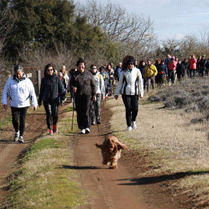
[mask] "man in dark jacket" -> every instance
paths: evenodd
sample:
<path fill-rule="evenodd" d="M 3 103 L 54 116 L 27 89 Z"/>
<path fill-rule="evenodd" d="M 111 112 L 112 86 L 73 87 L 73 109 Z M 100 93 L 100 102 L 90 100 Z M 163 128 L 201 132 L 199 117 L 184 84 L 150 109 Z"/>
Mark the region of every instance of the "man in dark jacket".
<path fill-rule="evenodd" d="M 75 98 L 75 102 L 77 114 L 77 121 L 79 129 L 81 134 L 90 133 L 91 120 L 90 111 L 92 100 L 96 102 L 96 87 L 94 81 L 93 74 L 92 76 L 91 72 L 85 70 L 85 64 L 83 59 L 79 59 L 77 62 L 77 66 L 78 70 L 73 74 L 71 79 L 70 86 L 74 93 Z"/>

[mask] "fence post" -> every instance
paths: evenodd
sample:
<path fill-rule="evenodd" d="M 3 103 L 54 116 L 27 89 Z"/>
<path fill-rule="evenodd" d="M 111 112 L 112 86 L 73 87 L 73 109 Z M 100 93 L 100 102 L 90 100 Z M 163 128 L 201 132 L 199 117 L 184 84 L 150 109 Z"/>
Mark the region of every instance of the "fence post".
<path fill-rule="evenodd" d="M 38 84 L 37 88 L 38 92 L 37 92 L 39 96 L 40 91 L 41 81 L 41 71 L 39 70 L 37 70 L 37 86 Z"/>

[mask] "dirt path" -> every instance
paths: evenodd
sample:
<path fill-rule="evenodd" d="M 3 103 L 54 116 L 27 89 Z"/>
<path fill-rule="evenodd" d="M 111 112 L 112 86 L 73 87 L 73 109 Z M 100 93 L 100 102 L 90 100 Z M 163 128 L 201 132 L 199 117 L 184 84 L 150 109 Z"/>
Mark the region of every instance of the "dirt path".
<path fill-rule="evenodd" d="M 119 168 L 114 170 L 108 168 L 108 166 L 103 166 L 102 163 L 101 151 L 95 147 L 95 143 L 99 143 L 103 141 L 104 135 L 108 133 L 109 129 L 108 126 L 108 122 L 110 118 L 110 114 L 108 111 L 108 107 L 103 107 L 102 118 L 102 124 L 98 133 L 98 126 L 91 126 L 91 133 L 87 135 L 83 135 L 77 134 L 75 141 L 75 164 L 72 169 L 78 169 L 80 172 L 80 182 L 85 189 L 92 191 L 95 197 L 88 203 L 88 208 L 97 209 L 109 208 L 116 209 L 127 209 L 131 208 L 138 209 L 163 209 L 186 208 L 180 206 L 177 201 L 174 200 L 171 194 L 162 192 L 162 187 L 163 181 L 158 181 L 157 177 L 152 180 L 148 178 L 141 178 L 141 183 L 138 177 L 140 170 L 135 168 L 144 167 L 141 165 L 136 165 L 139 161 L 139 156 L 134 160 L 132 152 L 126 151 L 119 163 Z M 141 162 L 143 165 L 143 160 Z"/>
<path fill-rule="evenodd" d="M 87 204 L 88 205 L 82 208 L 101 209 L 150 209 L 171 209 L 182 208 L 186 209 L 187 207 L 179 205 L 178 201 L 174 200 L 171 194 L 162 191 L 163 185 L 165 185 L 166 179 L 158 181 L 158 177 L 152 178 L 146 178 L 146 175 L 142 178 L 138 178 L 140 171 L 143 167 L 144 161 L 139 155 L 129 151 L 122 153 L 122 157 L 119 162 L 119 168 L 114 170 L 102 165 L 101 151 L 95 147 L 95 143 L 99 143 L 103 141 L 104 135 L 109 132 L 110 111 L 108 110 L 108 106 L 103 106 L 102 110 L 102 123 L 99 128 L 99 133 L 96 125 L 91 127 L 91 134 L 85 135 L 78 134 L 70 140 L 74 140 L 74 165 L 70 165 L 70 169 L 74 169 L 78 170 L 82 187 L 86 189 L 86 200 L 89 200 Z M 19 144 L 13 141 L 13 128 L 1 131 L 0 148 L 0 203 L 4 200 L 6 193 L 3 189 L 5 179 L 15 168 L 14 166 L 20 155 L 28 145 L 47 130 L 45 122 L 45 114 L 36 113 L 27 116 L 27 120 L 24 144 Z M 89 198 L 89 190 L 94 197 Z"/>

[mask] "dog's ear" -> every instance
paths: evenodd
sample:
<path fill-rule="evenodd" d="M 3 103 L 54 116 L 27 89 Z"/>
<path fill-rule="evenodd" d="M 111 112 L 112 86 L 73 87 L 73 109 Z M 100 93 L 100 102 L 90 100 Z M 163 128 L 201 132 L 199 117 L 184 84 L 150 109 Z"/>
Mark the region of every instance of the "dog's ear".
<path fill-rule="evenodd" d="M 96 143 L 95 145 L 97 148 L 101 148 L 103 146 Z"/>
<path fill-rule="evenodd" d="M 117 144 L 118 150 L 123 149 L 125 150 L 129 148 L 125 145 L 119 142 L 117 142 Z"/>

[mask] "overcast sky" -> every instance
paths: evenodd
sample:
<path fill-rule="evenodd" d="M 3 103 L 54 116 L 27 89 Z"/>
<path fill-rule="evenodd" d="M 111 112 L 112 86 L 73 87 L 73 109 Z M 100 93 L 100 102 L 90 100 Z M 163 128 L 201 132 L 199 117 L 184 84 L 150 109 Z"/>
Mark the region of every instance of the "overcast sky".
<path fill-rule="evenodd" d="M 195 36 L 200 39 L 204 33 L 209 34 L 209 0 L 112 0 L 108 2 L 110 2 L 114 4 L 118 4 L 122 7 L 126 8 L 127 12 L 132 12 L 136 14 L 142 14 L 146 17 L 150 17 L 154 24 L 154 32 L 157 36 L 159 40 L 174 39 L 180 39 L 187 35 Z M 107 0 L 98 0 L 96 1 L 104 3 L 109 1 Z M 85 0 L 79 0 L 79 2 L 85 2 Z"/>

